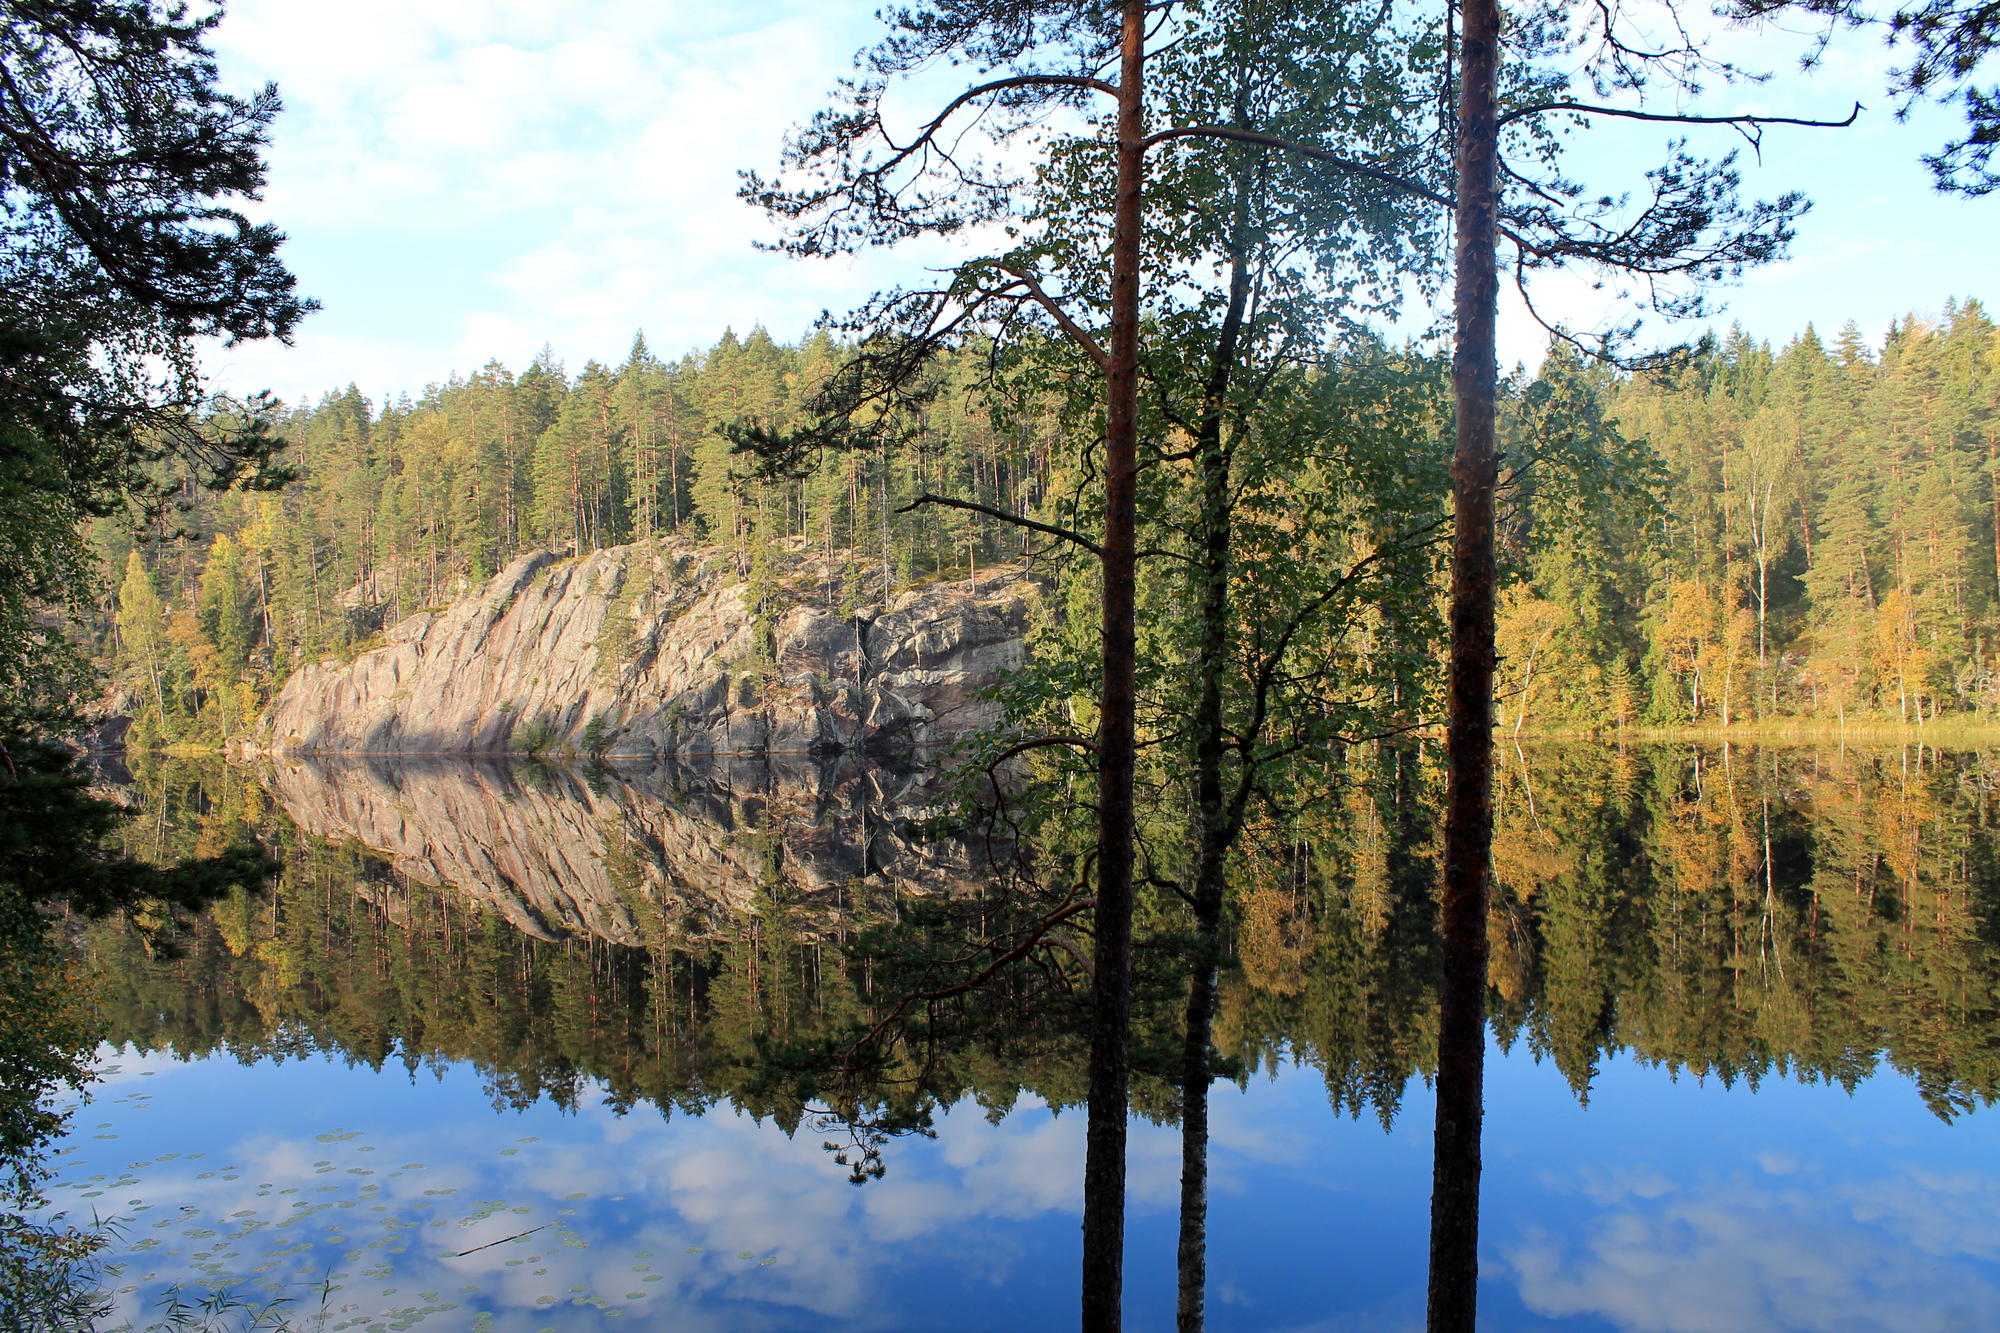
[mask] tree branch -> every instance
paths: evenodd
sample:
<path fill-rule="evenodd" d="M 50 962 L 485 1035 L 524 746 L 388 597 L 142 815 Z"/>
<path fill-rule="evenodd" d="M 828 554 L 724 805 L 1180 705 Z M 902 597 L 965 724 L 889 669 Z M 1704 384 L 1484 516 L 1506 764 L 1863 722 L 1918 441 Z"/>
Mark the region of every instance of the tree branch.
<path fill-rule="evenodd" d="M 1521 107 L 1500 116 L 1496 125 L 1503 126 L 1513 121 L 1535 115 L 1562 111 L 1666 123 L 1750 126 L 1777 124 L 1813 127 L 1848 127 L 1855 122 L 1863 107 L 1857 100 L 1847 118 L 1839 120 L 1828 120 L 1747 114 L 1720 116 L 1706 116 L 1644 111 L 1571 102 L 1556 102 Z"/>
<path fill-rule="evenodd" d="M 1012 525 L 1047 534 L 1077 544 L 1102 559 L 1103 549 L 1100 544 L 1072 530 L 1041 522 L 1004 510 L 971 501 L 925 492 L 897 509 L 897 513 L 908 513 L 926 504 L 932 504 L 986 514 Z"/>
<path fill-rule="evenodd" d="M 1095 338 L 1072 319 L 1059 303 L 1049 296 L 1032 274 L 1002 262 L 994 266 L 1027 288 L 1034 299 L 1048 311 L 1058 324 L 1094 361 L 1101 371 L 1108 371 L 1109 363 L 1108 353 Z"/>
<path fill-rule="evenodd" d="M 1026 957 L 1052 938 L 1048 933 L 1053 927 L 1096 907 L 1095 897 L 1077 898 L 1073 892 L 1056 908 L 1029 927 L 1017 944 L 996 954 L 988 964 L 972 976 L 931 991 L 912 992 L 904 996 L 891 1011 L 848 1047 L 845 1059 L 851 1063 L 859 1052 L 873 1045 L 899 1021 L 917 1002 L 927 1006 L 976 990 L 1011 964 Z M 953 961 L 964 964 L 977 956 L 976 952 Z"/>
<path fill-rule="evenodd" d="M 1326 166 L 1396 187 L 1446 208 L 1455 207 L 1455 201 L 1450 197 L 1389 170 L 1335 154 L 1330 151 L 1265 133 L 1218 125 L 1202 125 L 1173 128 L 1156 132 L 1141 141 L 1142 150 L 1166 141 L 1183 138 L 1204 138 L 1230 141 L 1277 149 L 1305 157 Z"/>
<path fill-rule="evenodd" d="M 952 100 L 925 125 L 914 140 L 907 146 L 897 145 L 883 130 L 883 138 L 896 155 L 887 166 L 902 161 L 931 139 L 955 111 L 967 103 L 990 93 L 1018 87 L 1070 87 L 1082 90 L 1101 92 L 1116 97 L 1118 86 L 1105 81 L 1085 76 L 1051 75 L 1043 74 L 1015 76 L 992 81 L 968 89 Z"/>

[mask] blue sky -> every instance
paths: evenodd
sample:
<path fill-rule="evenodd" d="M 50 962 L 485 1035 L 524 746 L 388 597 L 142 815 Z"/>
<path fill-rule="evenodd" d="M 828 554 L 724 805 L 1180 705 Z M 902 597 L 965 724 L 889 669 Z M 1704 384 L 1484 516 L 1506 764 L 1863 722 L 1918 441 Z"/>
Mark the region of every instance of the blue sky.
<path fill-rule="evenodd" d="M 518 369 L 546 342 L 573 372 L 591 358 L 618 360 L 642 326 L 657 352 L 676 354 L 761 322 L 781 337 L 797 337 L 823 308 L 840 309 L 947 253 L 936 246 L 805 264 L 752 248 L 769 226 L 733 196 L 738 168 L 771 166 L 786 128 L 810 115 L 876 28 L 872 0 L 833 4 L 780 0 L 734 5 L 666 0 L 355 0 L 324 6 L 288 0 L 234 0 L 216 39 L 226 83 L 240 88 L 275 79 L 288 105 L 273 135 L 271 187 L 260 210 L 290 233 L 288 256 L 306 291 L 324 303 L 291 347 L 217 349 L 208 363 L 220 388 L 270 388 L 295 401 L 354 380 L 377 401 L 498 359 Z M 1915 157 L 1945 137 L 1952 114 L 1929 108 L 1898 124 L 1880 91 L 1885 55 L 1866 36 L 1847 34 L 1809 84 L 1787 74 L 1756 89 L 1714 93 L 1702 107 L 1839 115 L 1857 98 L 1871 106 L 1858 127 L 1842 131 L 1773 130 L 1745 177 L 1759 194 L 1800 188 L 1816 201 L 1790 260 L 1755 274 L 1728 294 L 1728 313 L 1759 335 L 1782 340 L 1812 320 L 1827 329 L 1852 316 L 1873 336 L 1904 311 L 1936 312 L 1950 296 L 1995 299 L 2000 204 L 1935 196 Z M 1665 134 L 1622 122 L 1593 133 L 1578 158 L 1594 179 L 1652 159 Z M 1608 313 L 1602 298 L 1573 283 L 1549 287 L 1544 307 L 1587 327 Z M 1518 310 L 1505 318 L 1504 358 L 1533 360 L 1543 339 Z M 1792 46 L 1769 33 L 1722 39 L 1766 67 L 1787 63 Z M 1710 131 L 1697 146 L 1726 146 L 1727 131 Z"/>

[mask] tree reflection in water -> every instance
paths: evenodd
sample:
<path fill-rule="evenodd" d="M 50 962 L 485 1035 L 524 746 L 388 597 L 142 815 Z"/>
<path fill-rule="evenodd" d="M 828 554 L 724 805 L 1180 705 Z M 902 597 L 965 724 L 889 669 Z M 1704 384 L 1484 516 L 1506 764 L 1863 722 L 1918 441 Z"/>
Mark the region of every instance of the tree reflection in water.
<path fill-rule="evenodd" d="M 927 1129 L 936 1108 L 969 1097 L 999 1116 L 1026 1094 L 1056 1109 L 1081 1105 L 1086 1047 L 1072 882 L 1032 893 L 965 842 L 912 839 L 892 780 L 772 777 L 745 784 L 697 774 L 523 776 L 503 770 L 300 769 L 261 786 L 215 769 L 151 762 L 139 773 L 140 833 L 184 854 L 244 824 L 273 831 L 288 866 L 273 898 L 232 898 L 193 923 L 178 958 L 154 957 L 136 931 L 114 919 L 82 930 L 100 969 L 113 1040 L 186 1055 L 332 1051 L 368 1064 L 476 1063 L 497 1105 L 574 1104 L 587 1093 L 694 1114 L 725 1104 L 816 1135 L 863 1181 L 893 1170 L 897 1139 Z M 1853 1088 L 1884 1061 L 1909 1073 L 1929 1110 L 1947 1119 L 1996 1096 L 2000 871 L 1992 841 L 1994 769 L 1989 757 L 1934 753 L 1561 746 L 1509 752 L 1499 776 L 1487 999 L 1492 1040 L 1545 1056 L 1582 1101 L 1607 1054 L 1734 1084 L 1780 1076 Z M 1437 972 L 1429 761 L 1409 751 L 1395 781 L 1355 782 L 1338 813 L 1307 827 L 1262 830 L 1234 885 L 1232 953 L 1217 976 L 1210 1045 L 1217 1073 L 1239 1081 L 1281 1059 L 1316 1068 L 1336 1114 L 1394 1120 L 1411 1077 L 1436 1079 Z M 1134 1110 L 1170 1122 L 1209 1091 L 1179 1085 L 1187 983 L 1180 904 L 1163 891 L 1143 917 Z M 476 856 L 451 827 L 496 839 Z M 914 892 L 933 873 L 948 891 Z M 1061 830 L 1036 835 L 1060 853 Z"/>

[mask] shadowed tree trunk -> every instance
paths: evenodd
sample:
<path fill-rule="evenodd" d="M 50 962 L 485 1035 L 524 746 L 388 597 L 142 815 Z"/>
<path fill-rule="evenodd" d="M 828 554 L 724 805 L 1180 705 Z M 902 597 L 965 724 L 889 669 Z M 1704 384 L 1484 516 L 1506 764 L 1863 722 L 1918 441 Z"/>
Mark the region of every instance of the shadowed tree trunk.
<path fill-rule="evenodd" d="M 1498 202 L 1496 88 L 1499 58 L 1500 16 L 1497 0 L 1463 0 L 1457 143 L 1454 521 L 1444 878 L 1441 899 L 1442 975 L 1428 1307 L 1430 1333 L 1471 1333 L 1475 1324 L 1486 969 L 1486 916 L 1492 824 L 1491 785 L 1495 609 L 1494 513 L 1497 454 L 1495 437 Z"/>
<path fill-rule="evenodd" d="M 1097 740 L 1099 825 L 1097 855 L 1092 1042 L 1089 1065 L 1082 1261 L 1081 1327 L 1088 1333 L 1114 1333 L 1121 1325 L 1128 1091 L 1134 841 L 1133 830 L 1137 416 L 1145 7 L 1143 0 L 1125 0 L 1122 19 L 1106 409 L 1105 514 L 1102 548 L 1102 670 L 1100 725 Z"/>

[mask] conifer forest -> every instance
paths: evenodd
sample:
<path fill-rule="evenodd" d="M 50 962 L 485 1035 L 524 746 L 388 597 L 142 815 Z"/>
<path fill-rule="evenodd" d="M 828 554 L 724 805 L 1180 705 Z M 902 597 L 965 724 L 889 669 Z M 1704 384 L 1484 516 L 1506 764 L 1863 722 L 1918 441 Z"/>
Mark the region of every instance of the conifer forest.
<path fill-rule="evenodd" d="M 1506 384 L 1507 456 L 1528 463 L 1552 423 L 1608 470 L 1600 503 L 1523 471 L 1503 489 L 1500 724 L 1510 735 L 1795 720 L 1816 725 L 2000 721 L 2000 330 L 1971 297 L 1880 332 L 1803 330 L 1776 344 L 1732 328 L 1665 373 L 1619 373 L 1562 356 Z M 495 362 L 406 400 L 377 404 L 350 385 L 282 418 L 296 479 L 278 493 L 201 495 L 158 519 L 171 542 L 107 518 L 91 528 L 99 591 L 88 621 L 98 652 L 132 693 L 146 734 L 164 742 L 217 745 L 248 726 L 296 664 L 357 651 L 409 612 L 461 597 L 527 550 L 575 552 L 656 539 L 723 548 L 748 565 L 778 547 L 848 561 L 889 587 L 974 573 L 1034 550 L 1021 531 L 978 512 L 911 512 L 915 496 L 943 492 L 1029 515 L 1072 512 L 1083 490 L 1053 405 L 995 414 L 976 387 L 973 352 L 945 368 L 907 451 L 825 456 L 797 478 L 759 477 L 725 430 L 745 418 L 786 426 L 838 362 L 842 348 L 825 334 L 788 347 L 760 329 L 665 361 L 639 335 L 624 363 L 568 372 L 548 353 L 516 373 Z M 1441 362 L 1374 345 L 1351 373 L 1335 360 L 1326 375 L 1394 373 L 1419 403 L 1400 469 L 1434 475 L 1445 452 Z"/>

